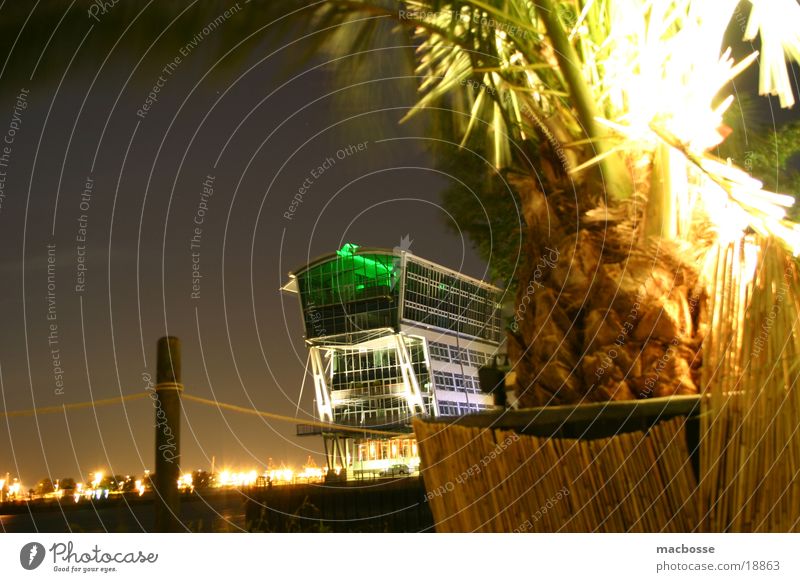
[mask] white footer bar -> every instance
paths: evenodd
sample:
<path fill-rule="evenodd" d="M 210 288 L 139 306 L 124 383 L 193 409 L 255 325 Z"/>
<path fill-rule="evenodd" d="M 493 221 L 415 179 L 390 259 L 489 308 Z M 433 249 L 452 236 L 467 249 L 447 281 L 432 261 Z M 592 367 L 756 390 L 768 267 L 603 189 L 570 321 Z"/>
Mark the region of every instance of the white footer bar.
<path fill-rule="evenodd" d="M 358 580 L 405 581 L 415 579 L 446 582 L 489 581 L 517 573 L 524 580 L 669 580 L 800 580 L 800 536 L 788 534 L 525 534 L 468 535 L 420 534 L 7 534 L 0 536 L 0 563 L 3 580 L 112 580 L 116 581 L 169 580 L 215 581 L 252 580 L 351 582 Z"/>

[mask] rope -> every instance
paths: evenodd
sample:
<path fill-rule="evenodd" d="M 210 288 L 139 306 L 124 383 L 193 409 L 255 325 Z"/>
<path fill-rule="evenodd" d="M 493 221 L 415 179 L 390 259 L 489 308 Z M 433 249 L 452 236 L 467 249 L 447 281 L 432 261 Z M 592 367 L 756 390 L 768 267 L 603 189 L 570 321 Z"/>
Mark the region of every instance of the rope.
<path fill-rule="evenodd" d="M 299 421 L 303 424 L 329 429 L 361 433 L 366 432 L 391 436 L 402 436 L 407 433 L 385 431 L 374 429 L 363 428 L 340 425 L 318 421 L 301 419 L 258 410 L 220 402 L 183 393 L 182 399 L 217 407 L 223 409 L 260 416 L 266 418 L 294 423 Z"/>
<path fill-rule="evenodd" d="M 254 415 L 275 420 L 293 423 L 299 423 L 334 430 L 361 433 L 366 432 L 388 436 L 403 436 L 407 433 L 386 431 L 353 427 L 297 418 L 220 402 L 183 393 L 181 399 L 190 401 L 216 407 L 216 408 Z M 0 417 L 17 417 L 56 413 L 72 410 L 103 406 L 141 399 L 148 397 L 149 393 L 143 392 L 125 396 L 75 403 L 21 410 L 0 412 Z"/>
<path fill-rule="evenodd" d="M 14 417 L 29 416 L 61 412 L 67 410 L 80 409 L 92 407 L 104 406 L 129 401 L 141 399 L 147 397 L 147 393 L 138 393 L 130 395 L 77 403 L 65 404 L 54 406 L 43 407 L 32 409 L 0 412 L 0 416 L 5 417 Z"/>

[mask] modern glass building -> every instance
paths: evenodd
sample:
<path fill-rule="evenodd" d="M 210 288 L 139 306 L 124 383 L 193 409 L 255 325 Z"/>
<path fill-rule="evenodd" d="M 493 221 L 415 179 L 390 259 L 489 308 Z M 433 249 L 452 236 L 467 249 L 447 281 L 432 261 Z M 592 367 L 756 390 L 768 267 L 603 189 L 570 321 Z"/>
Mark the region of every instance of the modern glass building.
<path fill-rule="evenodd" d="M 500 288 L 414 256 L 408 251 L 364 248 L 348 243 L 338 251 L 318 259 L 290 273 L 290 281 L 282 288 L 299 296 L 319 420 L 340 426 L 342 430 L 299 425 L 298 435 L 323 435 L 330 469 L 346 468 L 348 476 L 378 473 L 397 463 L 415 466 L 419 463 L 410 423 L 413 415 L 455 416 L 492 408 L 492 397 L 481 392 L 477 369 L 491 361 L 501 341 Z"/>

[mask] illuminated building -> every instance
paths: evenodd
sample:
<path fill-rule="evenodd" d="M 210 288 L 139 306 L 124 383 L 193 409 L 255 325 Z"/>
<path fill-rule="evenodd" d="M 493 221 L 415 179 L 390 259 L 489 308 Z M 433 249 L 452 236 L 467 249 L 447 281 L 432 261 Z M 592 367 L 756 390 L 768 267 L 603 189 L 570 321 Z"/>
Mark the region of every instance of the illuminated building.
<path fill-rule="evenodd" d="M 318 426 L 298 425 L 298 435 L 323 435 L 329 471 L 346 467 L 348 477 L 380 472 L 397 462 L 413 467 L 420 463 L 411 427 L 412 416 L 457 416 L 494 407 L 492 397 L 481 392 L 477 369 L 490 361 L 501 341 L 500 288 L 419 258 L 407 251 L 365 248 L 346 243 L 340 250 L 320 258 L 292 272 L 283 289 L 299 295 L 318 419 L 326 423 L 363 429 L 359 431 L 322 428 Z"/>

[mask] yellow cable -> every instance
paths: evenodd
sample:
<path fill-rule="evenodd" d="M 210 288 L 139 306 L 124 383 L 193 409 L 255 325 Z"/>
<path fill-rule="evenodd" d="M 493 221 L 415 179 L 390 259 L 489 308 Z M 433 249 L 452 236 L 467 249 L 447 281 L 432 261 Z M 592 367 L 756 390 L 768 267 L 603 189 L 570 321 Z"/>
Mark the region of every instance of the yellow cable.
<path fill-rule="evenodd" d="M 220 402 L 183 393 L 182 399 L 223 409 L 291 423 L 298 423 L 334 430 L 361 433 L 365 432 L 389 436 L 403 436 L 407 433 L 385 431 L 374 429 L 354 427 L 292 417 Z M 16 417 L 46 414 L 93 407 L 103 406 L 141 399 L 148 397 L 147 391 L 124 396 L 91 401 L 36 408 L 32 409 L 0 412 L 0 417 Z"/>
<path fill-rule="evenodd" d="M 402 436 L 407 433 L 385 431 L 373 429 L 353 427 L 311 420 L 307 420 L 276 414 L 224 403 L 191 395 L 184 393 L 182 399 L 209 405 L 228 410 L 255 415 L 267 418 L 294 423 L 300 423 L 329 429 L 361 433 L 365 432 L 390 436 Z"/>
<path fill-rule="evenodd" d="M 29 416 L 34 415 L 62 412 L 66 410 L 78 409 L 116 404 L 121 402 L 141 399 L 147 397 L 147 393 L 137 393 L 131 395 L 91 401 L 36 408 L 32 409 L 1 412 L 0 416 L 9 417 Z"/>

